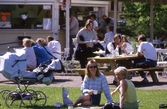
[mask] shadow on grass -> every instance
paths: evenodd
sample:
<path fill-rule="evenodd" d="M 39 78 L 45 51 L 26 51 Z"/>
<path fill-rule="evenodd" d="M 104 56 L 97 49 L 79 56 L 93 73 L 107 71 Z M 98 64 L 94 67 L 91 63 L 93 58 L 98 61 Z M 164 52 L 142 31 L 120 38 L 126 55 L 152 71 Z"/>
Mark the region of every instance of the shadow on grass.
<path fill-rule="evenodd" d="M 159 86 L 166 85 L 167 83 L 167 82 L 162 82 L 156 83 L 152 82 L 144 83 L 137 81 L 131 81 L 134 83 L 135 87 L 139 88 L 142 87 L 146 87 Z"/>
<path fill-rule="evenodd" d="M 24 108 L 28 109 L 26 108 L 31 109 L 56 109 L 54 108 L 59 109 L 67 109 L 69 107 L 64 106 L 60 107 L 48 106 L 37 106 L 31 107 L 33 106 L 25 106 Z"/>
<path fill-rule="evenodd" d="M 53 83 L 55 84 L 56 82 L 56 84 L 62 82 L 60 83 L 65 82 L 74 81 L 72 79 L 53 79 Z"/>
<path fill-rule="evenodd" d="M 26 108 L 31 109 L 67 109 L 69 107 L 65 106 L 60 107 L 48 106 L 42 106 L 44 107 L 38 106 L 33 107 L 31 106 L 26 106 L 24 108 L 28 109 Z M 91 106 L 91 107 L 99 109 L 103 107 L 104 105 L 99 104 L 101 105 L 97 106 Z M 81 107 L 86 109 L 87 108 L 91 108 L 89 107 Z M 76 108 L 78 107 L 73 107 Z"/>
<path fill-rule="evenodd" d="M 74 81 L 71 79 L 56 79 L 54 78 L 52 82 L 52 83 L 56 84 L 64 82 Z M 17 86 L 17 83 L 15 83 L 9 80 L 2 80 L 4 81 L 0 81 L 0 83 L 2 83 L 12 85 L 16 84 Z M 38 84 L 44 84 L 42 83 L 38 82 Z M 35 83 L 34 82 L 34 84 L 35 84 Z"/>

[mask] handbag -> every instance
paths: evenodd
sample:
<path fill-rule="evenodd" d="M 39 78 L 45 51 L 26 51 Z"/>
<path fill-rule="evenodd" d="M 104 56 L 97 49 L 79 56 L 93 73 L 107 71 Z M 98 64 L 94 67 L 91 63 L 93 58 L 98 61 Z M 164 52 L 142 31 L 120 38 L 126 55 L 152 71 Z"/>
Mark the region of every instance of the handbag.
<path fill-rule="evenodd" d="M 64 71 L 64 67 L 61 61 L 58 59 L 53 58 L 52 60 L 51 58 L 51 62 L 46 69 L 53 71 Z"/>

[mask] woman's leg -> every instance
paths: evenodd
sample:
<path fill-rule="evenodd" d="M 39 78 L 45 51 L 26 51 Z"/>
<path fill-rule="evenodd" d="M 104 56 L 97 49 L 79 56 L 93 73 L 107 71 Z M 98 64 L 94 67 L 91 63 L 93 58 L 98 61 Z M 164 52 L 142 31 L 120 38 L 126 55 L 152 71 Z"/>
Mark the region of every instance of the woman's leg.
<path fill-rule="evenodd" d="M 76 101 L 73 105 L 73 106 L 77 106 L 77 104 L 82 103 L 80 104 L 86 106 L 87 105 L 91 105 L 90 95 L 88 94 L 84 94 L 86 95 L 81 95 Z"/>

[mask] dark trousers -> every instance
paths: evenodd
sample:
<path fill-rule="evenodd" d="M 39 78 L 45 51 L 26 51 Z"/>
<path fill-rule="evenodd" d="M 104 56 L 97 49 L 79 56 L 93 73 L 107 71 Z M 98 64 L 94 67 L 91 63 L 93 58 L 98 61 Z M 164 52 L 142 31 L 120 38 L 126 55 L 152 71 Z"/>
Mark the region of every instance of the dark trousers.
<path fill-rule="evenodd" d="M 93 57 L 94 56 L 93 52 L 93 48 L 88 48 L 90 47 L 86 48 L 86 49 L 81 55 L 79 59 L 81 69 L 82 68 L 86 68 L 86 65 L 88 61 L 87 60 L 88 57 Z M 81 75 L 82 79 L 83 82 L 83 80 L 85 75 Z"/>
<path fill-rule="evenodd" d="M 137 68 L 142 68 L 155 67 L 157 65 L 157 61 L 152 60 L 148 59 L 146 59 L 143 57 L 141 58 L 135 59 L 134 62 L 134 67 Z M 143 79 L 144 78 L 146 77 L 144 72 L 143 71 L 139 71 L 139 73 Z"/>
<path fill-rule="evenodd" d="M 101 94 L 97 94 L 97 95 L 92 94 L 91 97 L 92 106 L 93 105 L 99 105 L 100 104 Z"/>

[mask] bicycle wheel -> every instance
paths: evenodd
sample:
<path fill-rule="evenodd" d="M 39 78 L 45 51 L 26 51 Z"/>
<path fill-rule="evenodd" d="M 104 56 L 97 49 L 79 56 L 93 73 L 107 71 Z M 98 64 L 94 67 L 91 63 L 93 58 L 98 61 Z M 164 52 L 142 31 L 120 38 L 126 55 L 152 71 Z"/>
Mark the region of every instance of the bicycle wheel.
<path fill-rule="evenodd" d="M 46 93 L 44 93 L 41 91 L 35 91 L 35 92 L 32 96 L 30 102 L 32 106 L 45 106 L 46 102 L 47 102 L 47 98 L 45 94 Z"/>
<path fill-rule="evenodd" d="M 15 91 L 11 91 L 13 92 L 9 92 L 6 96 L 5 99 L 5 103 L 7 107 L 12 107 L 10 106 L 14 107 L 18 107 L 17 108 L 21 106 L 23 103 L 22 97 L 20 93 Z"/>

